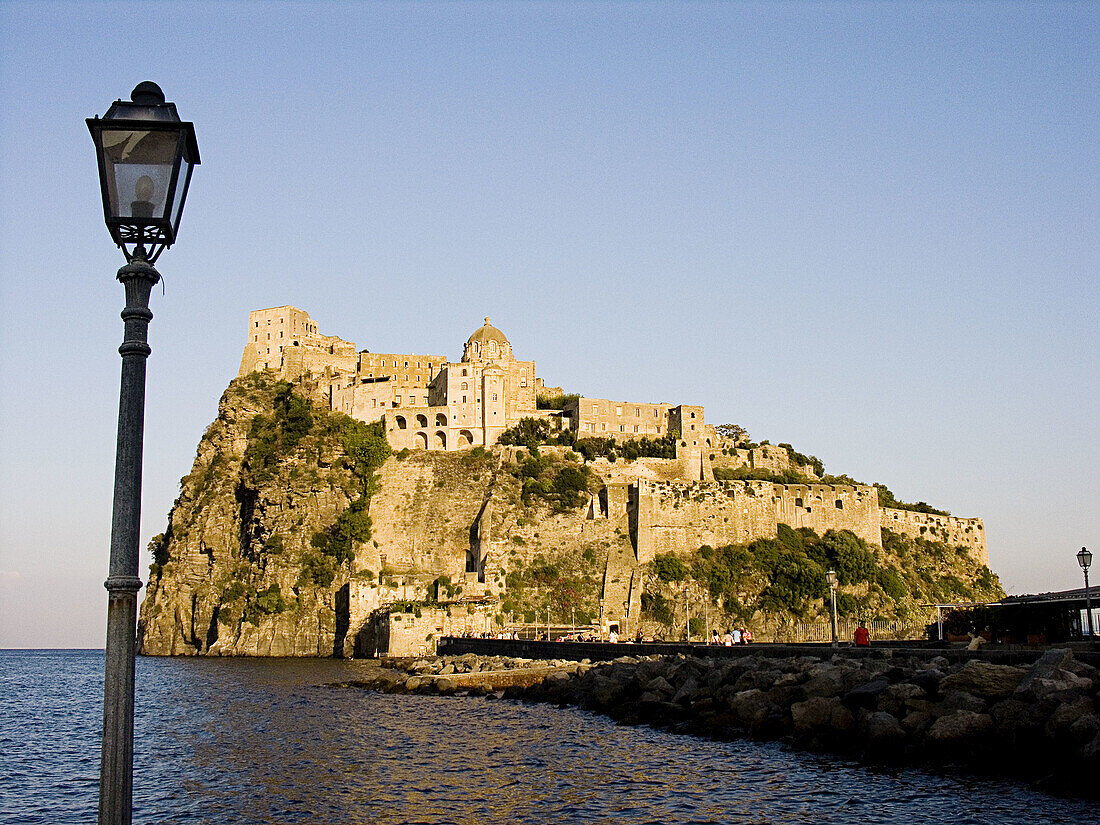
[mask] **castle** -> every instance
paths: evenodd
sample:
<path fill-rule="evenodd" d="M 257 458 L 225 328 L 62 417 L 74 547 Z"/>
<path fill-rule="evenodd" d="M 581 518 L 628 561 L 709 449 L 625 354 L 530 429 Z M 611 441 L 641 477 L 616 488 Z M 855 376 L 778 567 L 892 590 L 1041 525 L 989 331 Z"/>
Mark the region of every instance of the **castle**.
<path fill-rule="evenodd" d="M 338 337 L 321 335 L 309 313 L 289 305 L 250 312 L 248 337 L 238 375 L 267 369 L 290 381 L 308 375 L 318 383 L 316 400 L 365 423 L 381 421 L 392 449 L 451 451 L 496 444 L 502 432 L 528 417 L 545 419 L 553 430 L 570 430 L 580 437 L 614 436 L 618 440 L 677 434 L 675 459 L 641 458 L 635 461 L 612 463 L 600 458 L 595 466 L 607 483 L 598 500 L 590 503 L 588 519 L 622 518 L 629 521 L 634 565 L 651 560 L 656 553 L 689 551 L 705 543 L 714 545 L 775 535 L 779 523 L 823 531 L 846 529 L 874 544 L 882 544 L 881 530 L 941 540 L 962 548 L 981 563 L 988 563 L 983 520 L 881 507 L 875 488 L 866 485 L 786 484 L 758 481 L 715 482 L 715 467 L 747 467 L 781 471 L 793 468 L 787 450 L 768 445 L 745 449 L 727 440 L 707 423 L 702 405 L 626 402 L 587 397 L 572 398 L 558 409 L 539 409 L 538 398 L 562 394 L 536 377 L 536 361 L 516 360 L 507 337 L 486 319 L 466 340 L 461 360 L 453 363 L 441 355 L 370 352 Z M 480 572 L 485 553 L 472 551 L 473 570 Z M 812 480 L 816 478 L 811 468 L 797 465 L 796 469 Z"/>
<path fill-rule="evenodd" d="M 547 390 L 536 376 L 536 362 L 515 359 L 508 337 L 490 323 L 490 317 L 466 339 L 461 360 L 455 363 L 440 355 L 357 351 L 354 343 L 322 334 L 307 312 L 290 305 L 250 312 L 248 338 L 241 361 L 239 376 L 268 368 L 289 381 L 308 374 L 322 377 L 324 401 L 330 408 L 365 422 L 382 421 L 392 449 L 457 450 L 495 444 L 502 432 L 528 417 L 547 419 L 553 430 L 569 429 L 581 436 L 614 436 L 620 440 L 680 433 L 684 448 L 697 455 L 718 443 L 715 428 L 705 426 L 703 406 L 621 402 L 585 397 L 569 401 L 559 410 L 540 410 L 536 399 Z M 705 477 L 699 461 L 697 478 Z"/>

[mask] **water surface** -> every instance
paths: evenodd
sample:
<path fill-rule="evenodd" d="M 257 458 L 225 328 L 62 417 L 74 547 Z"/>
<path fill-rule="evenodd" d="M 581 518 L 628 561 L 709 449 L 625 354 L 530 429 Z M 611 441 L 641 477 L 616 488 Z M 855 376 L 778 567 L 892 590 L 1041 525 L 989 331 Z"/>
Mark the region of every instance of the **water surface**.
<path fill-rule="evenodd" d="M 365 674 L 371 663 L 322 660 L 138 659 L 134 823 L 493 823 L 848 823 L 866 825 L 881 823 L 1100 823 L 1095 803 L 1055 798 L 1013 783 L 943 777 L 918 771 L 886 773 L 769 744 L 711 741 L 642 728 L 623 727 L 585 711 L 463 697 L 398 696 L 324 686 Z M 94 823 L 97 808 L 103 659 L 102 651 L 4 651 L 0 653 L 0 823 Z"/>

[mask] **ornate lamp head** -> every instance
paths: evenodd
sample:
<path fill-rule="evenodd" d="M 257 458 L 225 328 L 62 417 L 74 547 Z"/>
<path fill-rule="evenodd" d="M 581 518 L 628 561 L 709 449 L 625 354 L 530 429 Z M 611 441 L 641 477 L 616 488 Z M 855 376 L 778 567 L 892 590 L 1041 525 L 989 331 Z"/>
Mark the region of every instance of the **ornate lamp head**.
<path fill-rule="evenodd" d="M 117 245 L 122 248 L 128 261 L 138 257 L 153 263 L 161 252 L 175 241 L 193 166 L 200 162 L 193 123 L 180 121 L 174 103 L 166 102 L 162 90 L 154 83 L 146 81 L 134 88 L 129 103 L 117 99 L 102 118 L 89 118 L 87 122 L 97 153 L 106 225 Z"/>

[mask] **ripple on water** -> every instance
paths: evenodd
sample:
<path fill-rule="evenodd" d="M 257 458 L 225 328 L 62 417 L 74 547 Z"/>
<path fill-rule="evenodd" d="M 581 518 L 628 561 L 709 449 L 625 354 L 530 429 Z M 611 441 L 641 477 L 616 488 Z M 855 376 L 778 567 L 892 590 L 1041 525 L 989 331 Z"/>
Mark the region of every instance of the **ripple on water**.
<path fill-rule="evenodd" d="M 906 822 L 996 825 L 1100 822 L 1090 803 L 1058 799 L 1012 784 L 940 777 L 918 771 L 878 772 L 833 759 L 791 752 L 776 744 L 708 741 L 642 728 L 628 728 L 578 710 L 461 698 L 384 695 L 320 685 L 354 678 L 372 665 L 362 662 L 139 659 L 134 823 L 439 823 L 509 825 L 513 823 L 850 823 L 861 825 Z M 59 825 L 90 821 L 96 808 L 103 657 L 101 652 L 0 652 L 0 805 L 4 822 Z"/>

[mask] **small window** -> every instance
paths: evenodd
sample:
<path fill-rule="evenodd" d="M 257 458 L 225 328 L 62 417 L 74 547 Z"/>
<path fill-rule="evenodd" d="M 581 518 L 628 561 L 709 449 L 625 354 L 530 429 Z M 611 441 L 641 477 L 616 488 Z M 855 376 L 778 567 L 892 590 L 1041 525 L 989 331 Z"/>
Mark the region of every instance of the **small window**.
<path fill-rule="evenodd" d="M 622 413 L 622 407 L 620 406 L 616 406 L 616 415 L 621 417 Z"/>
<path fill-rule="evenodd" d="M 690 417 L 694 419 L 696 416 L 695 411 L 691 412 Z"/>
<path fill-rule="evenodd" d="M 835 505 L 837 509 L 843 509 L 843 501 L 839 499 L 835 501 Z"/>
<path fill-rule="evenodd" d="M 493 392 L 492 399 L 493 403 L 498 401 L 498 394 Z"/>
<path fill-rule="evenodd" d="M 467 376 L 468 374 L 467 370 L 468 369 L 464 368 L 462 370 L 462 376 Z"/>
<path fill-rule="evenodd" d="M 803 505 L 803 499 L 801 498 L 796 498 L 795 501 L 795 506 L 798 507 L 802 507 Z"/>
<path fill-rule="evenodd" d="M 469 389 L 468 388 L 468 382 L 461 382 L 461 384 L 460 389 L 465 390 Z"/>
<path fill-rule="evenodd" d="M 467 403 L 467 397 L 468 396 L 464 395 L 462 397 L 462 402 L 463 404 Z"/>

